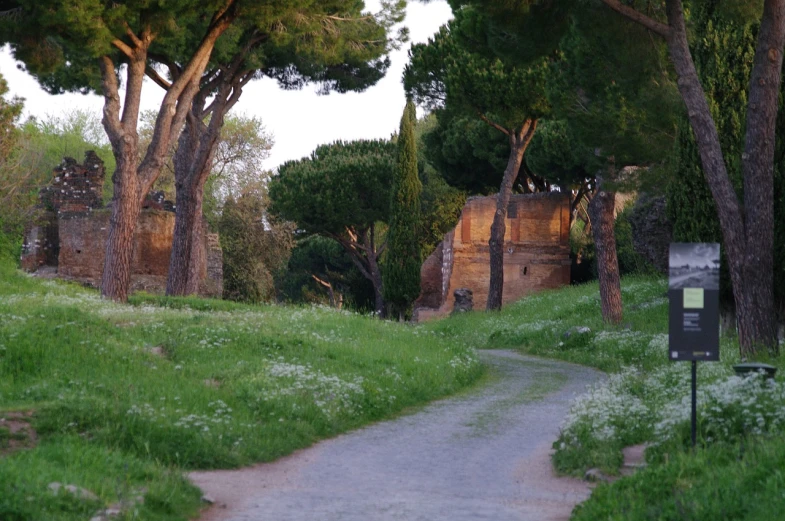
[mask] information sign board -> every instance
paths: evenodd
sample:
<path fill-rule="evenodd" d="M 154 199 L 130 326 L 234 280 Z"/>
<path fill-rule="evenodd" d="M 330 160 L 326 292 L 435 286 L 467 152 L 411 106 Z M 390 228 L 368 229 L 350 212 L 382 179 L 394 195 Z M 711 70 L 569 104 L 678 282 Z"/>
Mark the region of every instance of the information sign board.
<path fill-rule="evenodd" d="M 719 361 L 719 297 L 720 245 L 716 243 L 672 243 L 670 247 L 669 264 L 669 359 L 675 361 Z"/>

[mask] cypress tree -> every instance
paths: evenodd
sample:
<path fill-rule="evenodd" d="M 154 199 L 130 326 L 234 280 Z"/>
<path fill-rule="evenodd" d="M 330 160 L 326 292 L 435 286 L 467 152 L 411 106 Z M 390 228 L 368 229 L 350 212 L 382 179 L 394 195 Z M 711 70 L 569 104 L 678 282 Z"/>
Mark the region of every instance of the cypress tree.
<path fill-rule="evenodd" d="M 710 0 L 696 6 L 693 13 L 695 33 L 693 55 L 718 131 L 728 171 L 738 195 L 742 195 L 741 157 L 744 149 L 746 108 L 750 73 L 753 65 L 759 16 L 745 16 L 747 12 L 726 9 L 727 2 Z M 667 189 L 668 215 L 673 225 L 675 242 L 722 242 L 722 235 L 717 215 L 717 208 L 702 170 L 698 149 L 689 123 L 685 117 L 680 124 L 673 159 L 673 178 Z M 782 135 L 777 135 L 775 162 L 775 241 L 775 295 L 782 315 L 785 296 L 785 141 Z M 721 274 L 721 294 L 724 305 L 732 305 L 733 298 L 727 261 L 723 251 Z M 782 98 L 780 98 L 778 129 L 784 128 Z"/>
<path fill-rule="evenodd" d="M 392 307 L 391 311 L 401 317 L 408 313 L 412 303 L 420 294 L 420 269 L 422 260 L 419 242 L 420 214 L 420 196 L 422 189 L 422 184 L 418 176 L 417 155 L 414 128 L 416 116 L 414 103 L 408 99 L 401 121 L 397 145 L 397 162 L 393 182 L 387 248 L 383 274 L 384 291 L 385 299 Z"/>

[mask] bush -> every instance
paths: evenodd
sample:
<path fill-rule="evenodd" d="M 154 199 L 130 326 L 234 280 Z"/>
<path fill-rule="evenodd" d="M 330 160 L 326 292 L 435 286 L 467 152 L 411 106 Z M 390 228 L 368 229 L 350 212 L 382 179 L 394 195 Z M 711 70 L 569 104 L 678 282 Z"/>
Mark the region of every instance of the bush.
<path fill-rule="evenodd" d="M 639 275 L 656 274 L 657 270 L 641 255 L 636 251 L 633 245 L 632 230 L 630 222 L 630 217 L 632 213 L 632 205 L 630 204 L 617 216 L 614 229 L 616 240 L 617 254 L 619 265 L 620 275 Z"/>
<path fill-rule="evenodd" d="M 294 230 L 292 224 L 273 222 L 267 218 L 264 196 L 249 191 L 236 201 L 230 199 L 225 202 L 219 225 L 223 253 L 224 298 L 255 303 L 272 301 L 275 297 L 274 274 L 286 266 L 294 243 L 293 234 Z"/>

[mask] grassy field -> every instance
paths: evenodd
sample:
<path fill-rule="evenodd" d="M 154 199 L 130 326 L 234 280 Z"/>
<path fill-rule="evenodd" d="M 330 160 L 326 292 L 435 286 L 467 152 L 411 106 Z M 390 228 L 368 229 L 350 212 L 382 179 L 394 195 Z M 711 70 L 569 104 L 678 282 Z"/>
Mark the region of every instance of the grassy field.
<path fill-rule="evenodd" d="M 199 492 L 181 477 L 184 469 L 226 467 L 270 460 L 303 446 L 471 385 L 483 374 L 473 348 L 501 348 L 593 366 L 608 372 L 609 377 L 576 399 L 554 446 L 554 465 L 564 474 L 581 475 L 590 467 L 617 474 L 625 446 L 648 442 L 648 468 L 610 484 L 603 484 L 573 513 L 574 520 L 768 520 L 785 518 L 785 379 L 735 378 L 731 366 L 738 361 L 738 346 L 733 334 L 721 337 L 721 362 L 699 364 L 699 449 L 693 453 L 688 447 L 689 364 L 667 361 L 667 283 L 656 277 L 628 277 L 623 284 L 625 319 L 618 327 L 602 323 L 597 285 L 590 284 L 537 294 L 492 314 L 475 312 L 417 326 L 403 325 L 323 308 L 252 307 L 222 301 L 136 296 L 127 307 L 104 302 L 93 292 L 71 285 L 34 279 L 0 265 L 0 418 L 0 452 L 30 442 L 8 426 L 30 423 L 37 436 L 35 448 L 0 457 L 0 520 L 84 520 L 107 506 L 122 506 L 124 519 L 165 520 L 186 519 L 199 509 Z M 54 494 L 48 487 L 51 483 L 74 484 L 96 495 Z M 550 391 L 546 381 L 535 383 L 531 400 Z M 769 361 L 785 369 L 782 357 Z"/>
<path fill-rule="evenodd" d="M 473 384 L 483 372 L 473 350 L 436 332 L 324 308 L 253 307 L 212 300 L 135 297 L 128 306 L 103 302 L 96 293 L 70 284 L 33 279 L 3 265 L 0 270 L 0 419 L 0 452 L 11 445 L 11 425 L 30 423 L 38 438 L 35 448 L 0 457 L 0 518 L 4 521 L 84 520 L 110 505 L 124 508 L 123 519 L 158 520 L 189 519 L 199 508 L 200 493 L 180 476 L 183 469 L 233 467 L 276 458 L 321 439 L 394 414 Z M 52 491 L 48 487 L 54 482 L 78 486 L 96 496 Z"/>

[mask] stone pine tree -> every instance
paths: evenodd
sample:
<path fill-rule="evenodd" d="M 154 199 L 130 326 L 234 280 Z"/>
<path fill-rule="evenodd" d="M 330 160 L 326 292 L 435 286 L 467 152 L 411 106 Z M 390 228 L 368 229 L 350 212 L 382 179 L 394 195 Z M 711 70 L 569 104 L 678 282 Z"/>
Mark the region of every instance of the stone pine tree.
<path fill-rule="evenodd" d="M 623 313 L 620 274 L 614 229 L 615 222 L 616 190 L 620 182 L 630 183 L 631 179 L 620 179 L 624 167 L 643 167 L 660 162 L 672 147 L 675 116 L 678 112 L 676 89 L 666 64 L 664 44 L 646 39 L 645 30 L 633 23 L 618 24 L 613 18 L 609 22 L 607 9 L 603 6 L 587 6 L 574 9 L 572 25 L 560 43 L 561 59 L 552 66 L 549 95 L 555 113 L 561 116 L 572 130 L 574 147 L 592 151 L 587 168 L 594 173 L 595 193 L 587 207 L 595 250 L 603 319 L 611 323 L 621 323 Z"/>
<path fill-rule="evenodd" d="M 383 278 L 385 299 L 390 307 L 390 314 L 402 319 L 420 292 L 420 279 L 421 255 L 419 238 L 420 232 L 420 198 L 422 187 L 418 174 L 417 154 L 414 129 L 416 120 L 416 110 L 413 102 L 408 99 L 401 121 L 397 145 L 397 162 L 391 192 L 391 202 L 386 257 L 384 263 Z"/>
<path fill-rule="evenodd" d="M 116 168 L 113 174 L 113 201 L 101 288 L 102 296 L 124 302 L 129 292 L 134 232 L 143 201 L 159 174 L 183 125 L 203 74 L 218 40 L 240 16 L 256 14 L 265 7 L 246 0 L 174 0 L 167 2 L 152 2 L 145 0 L 110 2 L 95 0 L 13 0 L 4 3 L 3 15 L 0 19 L 0 44 L 9 43 L 14 54 L 50 93 L 61 93 L 66 91 L 99 92 L 104 96 L 103 123 L 116 160 Z M 139 146 L 139 113 L 145 76 L 154 72 L 154 56 L 168 53 L 172 48 L 180 51 L 182 67 L 180 74 L 173 78 L 160 106 L 150 145 L 141 160 Z"/>
<path fill-rule="evenodd" d="M 728 3 L 712 0 L 703 3 L 692 12 L 693 29 L 696 36 L 693 45 L 693 54 L 698 72 L 710 103 L 711 112 L 718 128 L 722 149 L 726 156 L 728 169 L 736 193 L 743 193 L 740 159 L 744 145 L 744 113 L 748 87 L 747 82 L 752 68 L 759 18 L 726 8 Z M 674 240 L 680 242 L 722 242 L 722 232 L 717 217 L 717 207 L 702 171 L 698 149 L 688 121 L 684 117 L 679 127 L 677 143 L 673 156 L 673 177 L 668 186 L 668 217 L 673 224 Z M 774 189 L 775 261 L 774 286 L 781 317 L 785 300 L 785 166 L 785 136 L 777 134 L 776 143 Z M 730 284 L 727 259 L 723 248 L 721 286 L 723 302 L 733 303 L 733 294 Z M 785 117 L 780 96 L 778 129 L 785 129 Z"/>
<path fill-rule="evenodd" d="M 614 179 L 624 166 L 650 164 L 665 155 L 661 143 L 670 143 L 673 125 L 667 126 L 672 104 L 668 98 L 671 85 L 663 57 L 663 45 L 651 41 L 644 30 L 631 23 L 619 24 L 604 7 L 587 2 L 540 2 L 533 0 L 502 2 L 490 0 L 461 0 L 460 3 L 484 10 L 489 27 L 487 42 L 495 54 L 513 63 L 523 63 L 534 52 L 558 48 L 558 52 L 548 53 L 553 57 L 548 75 L 548 99 L 554 116 L 563 121 L 572 136 L 567 153 L 557 147 L 540 156 L 538 162 L 550 172 L 554 165 L 574 171 L 576 194 L 596 192 L 590 203 L 591 228 L 596 248 L 603 316 L 607 322 L 619 322 L 622 318 L 621 290 L 614 235 Z M 557 135 L 552 133 L 534 145 L 541 146 Z M 551 125 L 546 134 L 558 127 Z M 577 150 L 579 157 L 572 157 Z"/>
<path fill-rule="evenodd" d="M 363 1 L 339 0 L 328 2 L 274 2 L 271 8 L 255 17 L 237 20 L 234 29 L 240 37 L 224 40 L 202 76 L 174 156 L 174 169 L 176 180 L 176 216 L 173 244 L 166 292 L 170 295 L 195 294 L 203 264 L 198 245 L 202 242 L 201 218 L 205 183 L 211 171 L 225 116 L 239 100 L 245 86 L 251 80 L 266 77 L 276 80 L 284 89 L 298 89 L 309 83 L 319 84 L 321 93 L 361 91 L 383 78 L 390 63 L 387 53 L 407 38 L 405 30 L 393 36 L 390 29 L 403 19 L 405 3 L 401 0 L 381 2 L 382 10 L 374 15 L 364 11 Z M 161 66 L 168 71 L 169 78 L 155 76 L 158 86 L 168 90 L 171 78 L 181 74 L 183 61 L 173 52 L 172 56 L 159 56 Z"/>
<path fill-rule="evenodd" d="M 750 11 L 760 21 L 747 85 L 744 145 L 740 162 L 743 198 L 736 193 L 727 165 L 730 160 L 722 149 L 720 135 L 690 49 L 684 6 L 682 0 L 665 0 L 665 9 L 642 11 L 622 0 L 601 0 L 608 6 L 623 16 L 647 28 L 652 36 L 661 37 L 668 47 L 670 61 L 678 78 L 678 86 L 701 160 L 701 165 L 714 199 L 723 237 L 735 302 L 740 348 L 743 356 L 754 355 L 761 347 L 778 352 L 774 289 L 774 204 L 775 194 L 774 173 L 775 149 L 785 37 L 785 0 L 775 0 L 727 2 L 725 6 Z"/>
<path fill-rule="evenodd" d="M 390 214 L 390 190 L 395 168 L 395 145 L 389 141 L 375 140 L 362 140 L 352 142 L 338 142 L 317 147 L 310 157 L 284 163 L 269 183 L 270 213 L 284 220 L 295 222 L 301 232 L 332 238 L 342 246 L 362 275 L 372 283 L 374 291 L 375 312 L 382 317 L 386 310 L 380 261 L 387 244 L 381 233 Z"/>
<path fill-rule="evenodd" d="M 526 65 L 515 65 L 494 56 L 474 30 L 484 25 L 483 12 L 467 6 L 455 12 L 455 19 L 445 26 L 425 44 L 413 45 L 410 54 L 411 59 L 404 72 L 404 84 L 407 91 L 419 103 L 430 108 L 444 108 L 461 111 L 481 120 L 507 138 L 509 154 L 497 197 L 497 207 L 491 228 L 489 243 L 490 271 L 489 292 L 486 306 L 488 310 L 501 310 L 504 278 L 503 269 L 504 249 L 507 209 L 515 181 L 518 177 L 525 152 L 535 132 L 539 119 L 548 113 L 549 107 L 545 93 L 547 62 L 541 57 L 535 57 Z"/>

